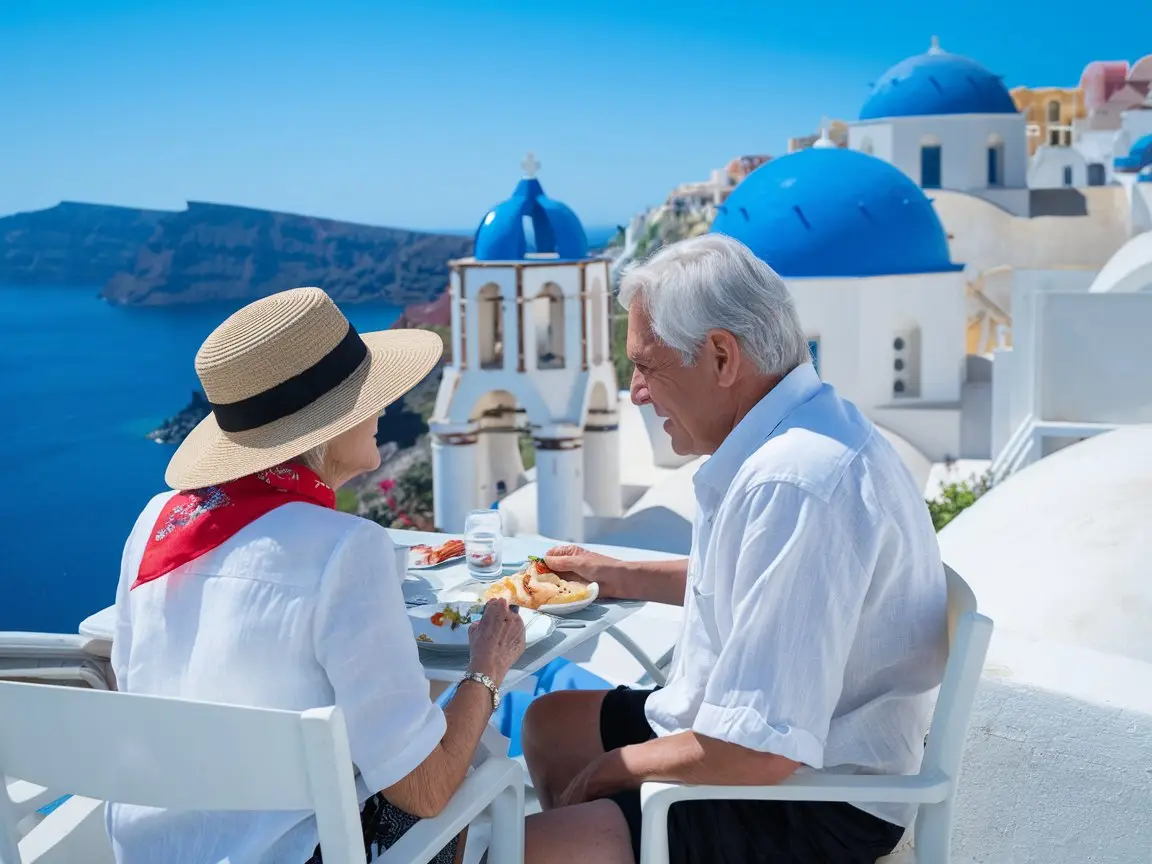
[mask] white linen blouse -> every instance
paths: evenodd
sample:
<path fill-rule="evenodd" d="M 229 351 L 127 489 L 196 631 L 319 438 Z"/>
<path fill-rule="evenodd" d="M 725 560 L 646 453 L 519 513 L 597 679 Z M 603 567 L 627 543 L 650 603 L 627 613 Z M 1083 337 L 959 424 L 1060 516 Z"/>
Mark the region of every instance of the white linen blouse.
<path fill-rule="evenodd" d="M 117 594 L 112 664 L 121 691 L 299 711 L 334 704 L 343 709 L 361 802 L 409 774 L 435 749 L 446 729 L 442 710 L 432 701 L 407 619 L 393 542 L 385 529 L 364 519 L 306 503 L 288 503 L 252 522 L 219 547 L 161 577 L 131 590 L 148 537 L 171 492 L 154 497 L 140 516 L 125 546 Z M 314 817 L 305 812 L 190 812 L 111 803 L 106 808 L 106 824 L 119 864 L 208 864 L 212 862 L 282 862 L 304 864 L 319 841 Z M 220 758 L 228 758 L 228 742 L 220 742 Z"/>

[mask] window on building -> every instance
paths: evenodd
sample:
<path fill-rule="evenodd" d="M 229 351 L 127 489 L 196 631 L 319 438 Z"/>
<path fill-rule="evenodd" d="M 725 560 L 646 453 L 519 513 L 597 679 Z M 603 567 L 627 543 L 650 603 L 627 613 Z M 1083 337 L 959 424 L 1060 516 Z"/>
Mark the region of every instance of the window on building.
<path fill-rule="evenodd" d="M 587 301 L 587 308 L 586 312 L 591 323 L 590 329 L 591 333 L 590 360 L 591 364 L 599 364 L 605 360 L 605 336 L 607 299 L 603 285 L 598 277 L 592 280 L 592 288 Z"/>
<path fill-rule="evenodd" d="M 555 283 L 547 283 L 532 301 L 532 315 L 537 353 L 537 369 L 560 369 L 565 367 L 565 320 L 564 299 L 561 289 Z"/>
<path fill-rule="evenodd" d="M 926 144 L 921 146 L 921 187 L 926 188 L 941 188 L 942 178 L 942 147 L 938 144 Z"/>
<path fill-rule="evenodd" d="M 893 364 L 892 392 L 894 398 L 917 398 L 920 394 L 920 329 L 912 326 L 895 332 L 892 340 Z"/>
<path fill-rule="evenodd" d="M 1061 117 L 1061 106 L 1059 100 L 1052 100 L 1048 102 L 1047 109 L 1047 121 L 1051 124 L 1059 124 Z"/>
<path fill-rule="evenodd" d="M 1087 181 L 1089 186 L 1100 186 L 1105 185 L 1106 179 L 1106 171 L 1105 166 L 1101 163 L 1090 163 L 1087 167 Z"/>
<path fill-rule="evenodd" d="M 1063 166 L 1063 184 L 1065 187 L 1069 187 L 1073 186 L 1073 170 L 1072 166 Z"/>
<path fill-rule="evenodd" d="M 987 147 L 987 185 L 991 187 L 1003 186 L 1005 182 L 1004 177 L 1004 141 L 997 135 L 992 135 L 989 139 Z"/>
<path fill-rule="evenodd" d="M 478 293 L 476 300 L 477 306 L 478 340 L 480 367 L 484 369 L 498 369 L 504 366 L 504 351 L 503 300 L 499 285 L 490 283 L 483 286 Z"/>

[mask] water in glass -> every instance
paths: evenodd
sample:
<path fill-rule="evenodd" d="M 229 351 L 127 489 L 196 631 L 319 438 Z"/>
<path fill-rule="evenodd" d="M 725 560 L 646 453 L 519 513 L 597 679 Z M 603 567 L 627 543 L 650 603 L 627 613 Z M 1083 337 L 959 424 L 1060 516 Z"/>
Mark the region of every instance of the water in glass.
<path fill-rule="evenodd" d="M 495 510 L 479 510 L 468 515 L 465 526 L 465 554 L 469 575 L 478 581 L 489 582 L 497 580 L 502 575 L 502 548 L 503 542 L 501 521 L 499 512 Z"/>

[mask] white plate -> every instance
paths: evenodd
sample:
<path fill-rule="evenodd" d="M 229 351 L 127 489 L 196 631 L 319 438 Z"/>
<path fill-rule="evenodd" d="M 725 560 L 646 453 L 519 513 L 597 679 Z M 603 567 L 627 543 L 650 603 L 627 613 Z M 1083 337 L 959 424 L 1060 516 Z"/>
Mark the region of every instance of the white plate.
<path fill-rule="evenodd" d="M 455 556 L 436 563 L 417 563 L 422 555 L 422 552 L 413 551 L 412 547 L 408 547 L 408 570 L 422 570 L 438 568 L 464 559 L 464 553 Z"/>
<path fill-rule="evenodd" d="M 481 618 L 483 604 L 466 601 L 456 601 L 408 608 L 406 612 L 418 645 L 423 649 L 460 652 L 468 650 L 468 623 L 459 624 L 454 630 L 447 621 L 439 626 L 432 624 L 431 618 L 449 607 L 463 614 L 471 614 L 473 623 Z M 520 608 L 519 613 L 525 625 L 525 643 L 528 647 L 550 636 L 556 627 L 556 621 L 533 610 Z"/>
<path fill-rule="evenodd" d="M 542 605 L 538 611 L 551 615 L 562 616 L 580 611 L 588 607 L 597 599 L 599 592 L 598 583 L 588 583 L 589 591 L 585 597 L 578 601 L 560 604 L 555 603 Z"/>
<path fill-rule="evenodd" d="M 536 611 L 554 616 L 562 616 L 578 612 L 590 606 L 598 597 L 599 592 L 598 583 L 589 583 L 589 592 L 582 600 L 561 604 L 547 604 L 540 607 Z M 485 602 L 482 598 L 490 583 L 484 583 L 475 587 L 471 584 L 455 591 L 449 592 L 451 596 L 445 597 L 446 600 L 469 600 L 476 603 L 481 603 Z"/>

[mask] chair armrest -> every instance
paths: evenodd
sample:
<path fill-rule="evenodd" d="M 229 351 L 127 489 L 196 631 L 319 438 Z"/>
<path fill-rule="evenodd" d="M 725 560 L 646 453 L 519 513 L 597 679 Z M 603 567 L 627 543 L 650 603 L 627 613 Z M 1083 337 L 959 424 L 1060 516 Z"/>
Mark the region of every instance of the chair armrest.
<path fill-rule="evenodd" d="M 614 625 L 607 628 L 604 632 L 615 640 L 633 656 L 645 671 L 647 676 L 658 686 L 664 686 L 666 682 L 666 675 L 638 644 Z"/>
<path fill-rule="evenodd" d="M 829 801 L 835 802 L 870 803 L 882 802 L 928 804 L 944 801 L 950 793 L 952 785 L 951 779 L 943 775 L 839 775 L 816 773 L 794 775 L 780 784 L 765 786 L 697 786 L 651 782 L 642 784 L 640 792 L 642 819 L 642 854 L 640 864 L 666 864 L 668 857 L 667 817 L 669 806 L 680 801 L 707 799 L 724 800 Z"/>
<path fill-rule="evenodd" d="M 489 857 L 490 864 L 510 864 L 522 861 L 523 846 L 524 773 L 518 762 L 505 758 L 490 758 L 468 776 L 440 815 L 430 819 L 423 819 L 411 828 L 377 860 L 382 864 L 425 864 L 484 810 L 492 808 L 492 842 Z"/>
<path fill-rule="evenodd" d="M 6 791 L 13 805 L 14 817 L 18 821 L 33 812 L 61 798 L 64 794 L 27 781 L 6 779 Z"/>
<path fill-rule="evenodd" d="M 766 786 L 698 786 L 667 783 L 644 783 L 641 789 L 641 801 L 652 799 L 666 800 L 670 804 L 677 801 L 706 799 L 731 800 L 817 801 L 863 803 L 938 803 L 945 800 L 951 787 L 950 779 L 943 775 L 841 775 L 818 773 L 806 773 L 792 776 L 779 784 Z"/>
<path fill-rule="evenodd" d="M 72 796 L 32 829 L 18 844 L 19 859 L 28 864 L 75 864 L 80 861 L 89 864 L 115 864 L 113 849 L 105 828 L 105 802 L 79 796 Z"/>

